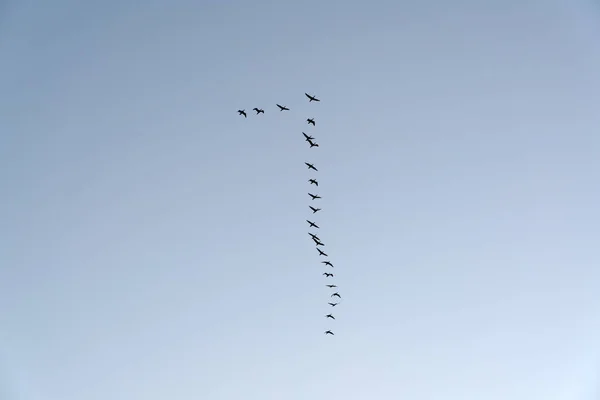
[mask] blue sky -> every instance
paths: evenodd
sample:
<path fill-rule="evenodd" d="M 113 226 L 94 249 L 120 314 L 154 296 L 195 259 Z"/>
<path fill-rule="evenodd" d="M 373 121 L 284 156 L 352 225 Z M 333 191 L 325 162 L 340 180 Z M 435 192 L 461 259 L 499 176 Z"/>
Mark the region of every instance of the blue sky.
<path fill-rule="evenodd" d="M 0 9 L 0 182 L 5 190 L 0 198 L 0 398 L 12 400 L 303 399 L 597 399 L 600 370 L 600 160 L 600 135 L 600 8 L 590 0 L 440 1 L 219 2 L 175 0 L 81 2 L 73 0 L 8 0 Z M 333 263 L 343 303 L 335 309 L 336 321 L 325 321 L 329 291 L 307 229 L 309 176 L 304 160 L 319 167 L 320 236 Z M 264 107 L 265 115 L 240 118 L 235 110 Z M 309 150 L 300 132 L 313 134 L 322 147 Z M 303 92 L 318 94 L 322 102 L 308 104 Z M 292 110 L 280 114 L 274 103 L 286 104 Z M 317 127 L 306 126 L 306 117 L 316 117 Z M 322 334 L 331 327 L 336 337 Z"/>

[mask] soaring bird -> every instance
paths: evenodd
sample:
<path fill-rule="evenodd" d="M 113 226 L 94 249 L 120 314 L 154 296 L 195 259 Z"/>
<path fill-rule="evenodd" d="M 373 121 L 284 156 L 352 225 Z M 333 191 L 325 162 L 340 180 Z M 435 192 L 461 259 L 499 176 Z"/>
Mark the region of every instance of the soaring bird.
<path fill-rule="evenodd" d="M 335 288 L 338 286 L 334 285 L 326 285 L 327 287 L 331 288 Z"/>
<path fill-rule="evenodd" d="M 334 307 L 340 303 L 327 303 L 330 305 L 333 307 Z"/>
<path fill-rule="evenodd" d="M 313 214 L 321 210 L 320 208 L 315 208 L 311 206 L 308 207 L 313 211 Z"/>
<path fill-rule="evenodd" d="M 318 236 L 309 232 L 309 234 L 308 232 L 309 236 L 311 236 L 313 240 L 315 240 L 319 241 L 321 239 Z"/>
<path fill-rule="evenodd" d="M 319 170 L 315 168 L 314 165 L 307 162 L 304 163 L 307 165 L 308 169 L 312 169 L 316 171 L 317 171 Z"/>
<path fill-rule="evenodd" d="M 335 334 L 331 331 L 329 330 L 324 332 L 326 334 L 334 335 Z"/>
<path fill-rule="evenodd" d="M 243 115 L 246 119 L 247 118 L 247 114 L 246 114 L 245 110 L 238 110 L 239 115 Z"/>
<path fill-rule="evenodd" d="M 329 314 L 324 317 L 329 318 L 336 320 L 335 319 L 335 317 L 331 314 Z"/>
<path fill-rule="evenodd" d="M 320 256 L 323 256 L 328 257 L 328 255 L 322 251 L 317 247 L 316 249 L 318 250 Z"/>
<path fill-rule="evenodd" d="M 320 226 L 316 225 L 317 224 L 311 221 L 307 220 L 306 220 L 309 224 L 310 226 L 308 227 L 314 227 L 318 229 L 320 228 L 318 227 Z"/>
<path fill-rule="evenodd" d="M 341 297 L 338 292 L 336 292 L 332 294 L 331 297 L 336 297 L 341 298 Z"/>
<path fill-rule="evenodd" d="M 254 111 L 256 111 L 257 116 L 258 114 L 263 113 L 264 115 L 264 110 L 262 109 L 257 108 L 253 108 Z"/>
<path fill-rule="evenodd" d="M 314 142 L 311 140 L 308 141 L 308 142 L 310 146 L 310 148 L 315 147 L 320 147 L 318 143 Z"/>
<path fill-rule="evenodd" d="M 319 185 L 317 180 L 314 179 L 310 179 L 308 180 L 310 184 L 313 184 L 317 186 Z"/>
<path fill-rule="evenodd" d="M 314 119 L 315 118 L 308 118 L 307 121 L 308 124 L 313 124 L 311 125 L 316 126 Z"/>
<path fill-rule="evenodd" d="M 302 133 L 304 136 L 306 141 L 310 142 L 310 141 L 315 139 L 314 137 L 310 136 L 303 132 Z"/>
<path fill-rule="evenodd" d="M 305 93 L 305 95 L 308 99 L 309 97 L 309 102 L 316 101 L 318 102 L 321 101 L 314 96 L 308 95 L 310 94 Z"/>
<path fill-rule="evenodd" d="M 326 277 L 333 277 L 334 275 L 335 274 L 324 272 L 326 273 L 321 274 L 324 275 Z"/>
<path fill-rule="evenodd" d="M 334 267 L 332 263 L 328 261 L 324 261 L 320 262 L 331 267 Z"/>
<path fill-rule="evenodd" d="M 275 104 L 279 107 L 280 111 L 288 110 L 290 109 L 284 106 L 282 106 L 278 104 Z"/>
<path fill-rule="evenodd" d="M 321 196 L 312 194 L 310 193 L 307 194 L 313 199 L 311 200 L 320 199 L 321 199 Z"/>

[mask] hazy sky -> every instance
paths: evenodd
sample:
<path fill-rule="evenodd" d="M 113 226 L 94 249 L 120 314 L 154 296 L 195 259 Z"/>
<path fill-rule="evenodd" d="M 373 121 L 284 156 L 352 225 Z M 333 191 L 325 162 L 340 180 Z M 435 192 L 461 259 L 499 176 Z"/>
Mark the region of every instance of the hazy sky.
<path fill-rule="evenodd" d="M 237 1 L 151 0 L 147 1 L 5 0 L 0 8 L 0 314 L 0 399 L 14 400 L 248 399 L 597 400 L 600 372 L 600 7 L 591 0 Z M 319 178 L 322 211 L 315 216 L 337 277 L 328 280 L 308 234 L 309 177 Z M 328 281 L 336 282 L 344 303 L 334 309 L 337 320 L 327 322 Z M 321 147 L 309 150 L 300 132 L 314 135 Z M 308 103 L 304 91 L 320 96 L 321 103 Z M 314 162 L 320 172 L 311 175 L 303 161 Z M 250 111 L 255 105 L 266 110 L 258 118 Z M 292 111 L 280 113 L 274 103 L 286 104 Z M 240 107 L 250 112 L 246 120 L 235 113 Z M 316 128 L 307 126 L 306 117 L 316 117 Z"/>

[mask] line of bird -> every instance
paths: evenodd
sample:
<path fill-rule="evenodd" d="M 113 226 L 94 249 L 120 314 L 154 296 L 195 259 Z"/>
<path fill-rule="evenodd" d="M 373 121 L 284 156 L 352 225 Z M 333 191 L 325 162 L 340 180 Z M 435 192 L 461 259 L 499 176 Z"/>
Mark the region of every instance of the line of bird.
<path fill-rule="evenodd" d="M 314 242 L 319 256 L 324 257 L 330 257 L 320 247 L 326 246 L 315 233 L 308 232 L 308 234 Z M 315 138 L 303 132 L 301 132 L 311 148 L 319 147 L 319 144 L 315 142 Z M 326 284 L 325 286 L 335 291 L 329 297 L 341 300 L 341 296 L 337 290 L 337 285 L 333 284 Z M 305 96 L 309 99 L 309 103 L 321 101 L 315 96 L 305 93 Z M 321 229 L 316 223 L 307 219 L 306 221 L 309 225 L 309 228 Z M 308 169 L 317 172 L 319 171 L 312 163 L 304 162 Z M 318 180 L 311 177 L 308 181 L 310 185 L 319 186 Z M 334 268 L 333 264 L 327 259 L 320 263 L 327 267 Z M 252 109 L 257 115 L 265 113 L 264 109 L 256 107 Z M 309 193 L 308 194 L 313 201 L 322 198 L 317 194 Z M 280 111 L 291 111 L 288 107 L 278 104 L 276 104 Z M 322 275 L 326 278 L 333 278 L 335 274 L 325 271 Z M 307 118 L 307 123 L 316 127 L 316 123 L 314 118 Z M 308 205 L 314 215 L 322 209 Z M 239 109 L 238 114 L 247 118 L 246 109 Z M 335 302 L 331 299 L 328 303 L 329 306 L 334 307 L 341 303 Z M 324 318 L 335 320 L 333 313 L 327 313 Z M 327 330 L 323 333 L 327 335 L 334 335 L 333 330 Z"/>

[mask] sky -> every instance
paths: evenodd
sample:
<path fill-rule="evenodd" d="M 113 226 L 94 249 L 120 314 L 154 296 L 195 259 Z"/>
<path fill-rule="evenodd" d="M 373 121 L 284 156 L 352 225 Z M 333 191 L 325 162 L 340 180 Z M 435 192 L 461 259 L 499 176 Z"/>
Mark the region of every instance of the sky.
<path fill-rule="evenodd" d="M 326 399 L 592 400 L 600 397 L 600 134 L 600 5 L 589 0 L 272 1 L 108 0 L 103 2 L 6 0 L 0 6 L 0 298 L 0 396 L 1 400 Z M 307 218 L 316 221 L 336 277 L 323 278 L 324 268 L 308 234 Z M 337 284 L 343 303 L 331 309 L 328 282 Z M 313 135 L 321 147 L 310 150 L 300 133 Z M 316 94 L 322 101 L 309 103 L 303 93 Z M 318 204 L 323 210 L 313 216 L 307 205 Z M 311 173 L 303 162 L 312 162 L 320 171 Z M 266 111 L 258 117 L 250 110 L 256 106 Z M 319 191 L 306 180 L 318 177 Z M 307 191 L 323 196 L 312 203 Z M 279 112 L 276 103 L 288 106 L 291 111 Z M 324 318 L 333 309 L 336 321 Z"/>

